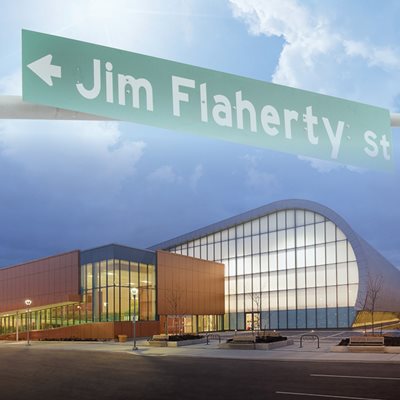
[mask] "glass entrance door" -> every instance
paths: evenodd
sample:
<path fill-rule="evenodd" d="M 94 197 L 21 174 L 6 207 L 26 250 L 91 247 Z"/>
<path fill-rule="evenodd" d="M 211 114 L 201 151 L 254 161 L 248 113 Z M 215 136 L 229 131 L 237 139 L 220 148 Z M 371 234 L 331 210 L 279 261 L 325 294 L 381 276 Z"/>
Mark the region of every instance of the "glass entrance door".
<path fill-rule="evenodd" d="M 259 330 L 260 328 L 260 313 L 246 313 L 246 330 Z"/>

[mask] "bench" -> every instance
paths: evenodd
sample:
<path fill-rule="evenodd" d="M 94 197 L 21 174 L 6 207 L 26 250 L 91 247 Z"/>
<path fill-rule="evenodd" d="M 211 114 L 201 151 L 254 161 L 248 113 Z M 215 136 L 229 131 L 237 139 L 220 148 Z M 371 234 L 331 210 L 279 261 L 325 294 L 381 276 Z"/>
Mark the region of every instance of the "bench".
<path fill-rule="evenodd" d="M 256 336 L 250 335 L 237 335 L 232 338 L 232 342 L 237 343 L 255 343 L 256 339 Z"/>
<path fill-rule="evenodd" d="M 158 335 L 153 335 L 153 337 L 149 340 L 158 341 L 167 341 L 169 340 L 169 336 L 165 334 L 160 334 Z"/>
<path fill-rule="evenodd" d="M 227 343 L 218 345 L 220 348 L 224 348 L 241 349 L 245 350 L 250 349 L 256 349 L 256 336 L 254 335 L 236 335 L 227 341 Z"/>
<path fill-rule="evenodd" d="M 354 337 L 350 337 L 349 347 L 350 346 L 384 346 L 384 337 L 380 336 L 352 336 Z"/>
<path fill-rule="evenodd" d="M 276 337 L 280 336 L 280 333 L 276 331 L 260 331 L 258 334 L 259 337 Z"/>

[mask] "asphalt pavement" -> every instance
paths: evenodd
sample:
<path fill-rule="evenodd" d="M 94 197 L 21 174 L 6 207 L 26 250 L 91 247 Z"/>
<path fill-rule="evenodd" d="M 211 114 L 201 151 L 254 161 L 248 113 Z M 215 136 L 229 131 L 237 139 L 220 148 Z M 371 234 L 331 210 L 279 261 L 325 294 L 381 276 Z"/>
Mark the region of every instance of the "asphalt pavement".
<path fill-rule="evenodd" d="M 242 356 L 231 358 L 207 357 L 206 354 L 219 353 L 219 349 L 197 347 L 193 352 L 180 353 L 181 349 L 160 349 L 148 348 L 140 342 L 138 351 L 132 352 L 129 344 L 96 344 L 50 343 L 33 343 L 31 347 L 23 344 L 1 344 L 0 349 L 0 387 L 1 399 L 13 400 L 40 399 L 73 400 L 112 399 L 163 400 L 256 399 L 288 400 L 307 399 L 392 400 L 398 400 L 400 391 L 400 364 L 350 361 L 342 362 L 318 361 L 314 359 L 290 361 L 247 358 L 252 355 L 258 357 L 258 351 L 241 351 Z M 310 348 L 302 351 L 306 354 L 319 354 Z M 204 355 L 200 357 L 195 355 L 196 351 Z"/>

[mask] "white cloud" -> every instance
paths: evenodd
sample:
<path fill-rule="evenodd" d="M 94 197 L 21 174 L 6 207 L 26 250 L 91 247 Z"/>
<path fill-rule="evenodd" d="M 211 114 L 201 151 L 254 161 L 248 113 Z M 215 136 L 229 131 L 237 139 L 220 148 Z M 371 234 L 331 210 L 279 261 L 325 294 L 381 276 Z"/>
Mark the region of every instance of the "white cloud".
<path fill-rule="evenodd" d="M 202 164 L 197 164 L 193 172 L 193 173 L 188 176 L 184 177 L 178 174 L 171 165 L 164 165 L 158 168 L 153 171 L 147 176 L 147 180 L 150 182 L 166 184 L 181 184 L 187 182 L 190 188 L 195 192 L 199 181 L 203 175 L 203 168 Z"/>
<path fill-rule="evenodd" d="M 388 45 L 383 46 L 352 38 L 340 25 L 340 19 L 332 20 L 328 5 L 325 12 L 321 12 L 322 6 L 317 10 L 295 0 L 230 0 L 235 17 L 245 20 L 252 34 L 282 37 L 285 42 L 281 51 L 279 62 L 272 77 L 273 82 L 368 103 L 389 108 L 395 108 L 395 100 L 399 92 L 397 83 L 400 79 L 400 55 L 397 47 Z"/>
<path fill-rule="evenodd" d="M 144 2 L 140 0 L 93 0 L 61 2 L 55 2 L 51 0 L 36 0 L 35 7 L 19 5 L 7 10 L 8 18 L 14 22 L 9 29 L 16 31 L 23 29 L 32 30 L 83 41 L 164 58 L 179 58 L 180 48 L 174 45 L 180 39 L 187 38 L 189 44 L 193 34 L 192 19 L 194 6 L 192 2 L 186 2 L 182 4 L 180 0 L 172 0 L 168 2 L 161 0 L 154 0 L 150 2 Z M 11 95 L 21 95 L 22 91 L 21 74 L 21 68 L 16 69 L 0 79 L 0 93 Z"/>
<path fill-rule="evenodd" d="M 298 159 L 309 163 L 311 167 L 315 169 L 321 173 L 327 173 L 345 168 L 346 169 L 353 172 L 362 173 L 366 172 L 365 169 L 353 166 L 345 165 L 334 162 L 323 160 L 313 158 L 304 156 L 298 156 Z"/>
<path fill-rule="evenodd" d="M 152 182 L 170 184 L 181 183 L 182 181 L 182 177 L 181 177 L 175 173 L 173 167 L 169 165 L 165 165 L 158 168 L 152 172 L 148 175 L 148 180 Z"/>
<path fill-rule="evenodd" d="M 260 158 L 257 156 L 247 154 L 241 158 L 245 161 L 246 180 L 246 184 L 254 189 L 261 191 L 274 191 L 277 187 L 278 183 L 277 179 L 275 175 L 269 172 L 264 170 L 259 166 L 260 162 Z"/>
<path fill-rule="evenodd" d="M 193 173 L 190 177 L 189 180 L 191 189 L 194 191 L 198 190 L 197 189 L 197 186 L 199 181 L 203 175 L 203 166 L 202 164 L 198 164 L 195 168 L 194 172 Z"/>
<path fill-rule="evenodd" d="M 174 45 L 188 30 L 188 20 L 192 15 L 192 2 L 173 0 L 166 2 L 162 0 L 154 0 L 147 2 L 140 0 L 94 0 L 59 2 L 51 0 L 37 0 L 34 7 L 27 7 L 29 12 L 21 12 L 20 7 L 16 7 L 13 11 L 16 15 L 15 20 L 21 24 L 21 28 L 28 29 L 90 42 L 131 51 L 141 52 L 161 57 L 169 53 L 177 54 L 180 47 Z"/>
<path fill-rule="evenodd" d="M 247 184 L 254 188 L 263 189 L 267 189 L 269 190 L 277 184 L 275 175 L 269 173 L 264 171 L 261 171 L 253 167 L 247 168 Z"/>
<path fill-rule="evenodd" d="M 359 41 L 349 40 L 343 40 L 344 49 L 347 55 L 354 57 L 360 57 L 368 61 L 368 66 L 376 66 L 385 69 L 396 69 L 400 68 L 400 57 L 395 50 L 389 47 L 375 47 Z"/>
<path fill-rule="evenodd" d="M 9 95 L 21 95 L 22 91 L 22 76 L 21 78 L 22 73 L 20 69 L 19 69 L 13 73 L 8 75 L 1 78 L 0 79 L 0 94 Z"/>
<path fill-rule="evenodd" d="M 20 169 L 26 170 L 30 180 L 38 180 L 42 184 L 50 184 L 57 188 L 67 184 L 71 189 L 81 191 L 83 195 L 90 195 L 91 190 L 96 192 L 104 190 L 104 196 L 107 197 L 119 191 L 125 179 L 135 173 L 137 163 L 143 155 L 145 143 L 141 141 L 136 142 L 122 141 L 118 123 L 114 122 L 53 121 L 12 121 L 6 120 L 0 122 L 0 152 L 2 159 L 13 163 Z"/>

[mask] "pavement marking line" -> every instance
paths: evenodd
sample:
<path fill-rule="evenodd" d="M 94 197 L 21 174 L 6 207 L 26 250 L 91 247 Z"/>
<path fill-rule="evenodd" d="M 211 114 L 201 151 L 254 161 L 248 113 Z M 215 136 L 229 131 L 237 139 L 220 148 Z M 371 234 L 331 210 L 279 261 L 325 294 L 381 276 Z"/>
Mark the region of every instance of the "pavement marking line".
<path fill-rule="evenodd" d="M 300 396 L 318 397 L 331 398 L 345 399 L 358 400 L 384 400 L 382 399 L 371 398 L 357 397 L 342 396 L 336 395 L 329 395 L 319 394 L 305 393 L 293 392 L 279 391 L 274 392 L 277 394 L 295 395 Z"/>
<path fill-rule="evenodd" d="M 317 377 L 339 378 L 361 379 L 365 379 L 384 380 L 400 380 L 400 378 L 396 377 L 384 377 L 364 376 L 353 376 L 339 375 L 319 374 L 310 374 L 310 376 Z"/>

